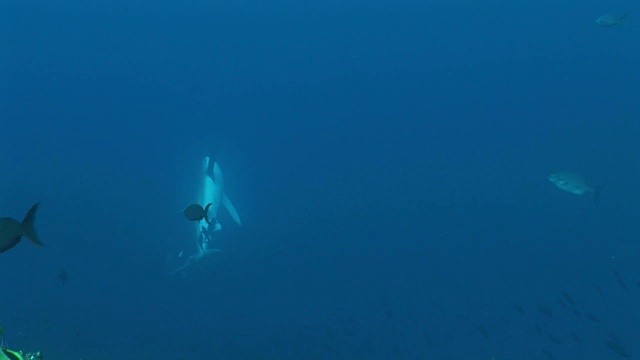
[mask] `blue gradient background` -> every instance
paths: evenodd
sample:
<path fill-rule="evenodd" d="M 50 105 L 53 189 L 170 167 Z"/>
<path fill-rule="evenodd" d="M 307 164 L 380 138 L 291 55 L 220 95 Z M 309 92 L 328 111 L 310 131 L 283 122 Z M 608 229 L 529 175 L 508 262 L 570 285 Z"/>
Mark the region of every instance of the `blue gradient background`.
<path fill-rule="evenodd" d="M 0 323 L 11 348 L 43 351 L 47 359 L 548 359 L 613 359 L 617 356 L 604 342 L 613 337 L 632 354 L 640 336 L 639 202 L 640 100 L 639 5 L 629 0 L 572 2 L 540 1 L 256 1 L 31 1 L 0 0 L 0 214 L 20 219 L 34 201 L 42 201 L 36 225 L 45 248 L 37 248 L 26 241 L 0 256 Z M 180 249 L 193 254 L 193 228 L 178 212 L 195 198 L 200 159 L 214 152 L 224 171 L 229 194 L 245 223 L 240 229 L 224 214 L 225 229 L 219 243 L 223 251 L 193 266 L 182 276 L 165 276 Z M 577 171 L 605 189 L 598 203 L 557 190 L 545 177 L 555 169 Z M 621 14 L 631 13 L 627 28 L 597 28 L 595 18 L 605 13 Z M 557 304 L 562 292 L 570 293 L 581 316 Z M 70 279 L 63 287 L 56 276 L 60 268 L 66 268 Z M 612 271 L 620 273 L 629 290 L 621 287 Z M 551 306 L 551 318 L 536 308 Z M 600 324 L 587 319 L 586 312 L 599 317 Z"/>

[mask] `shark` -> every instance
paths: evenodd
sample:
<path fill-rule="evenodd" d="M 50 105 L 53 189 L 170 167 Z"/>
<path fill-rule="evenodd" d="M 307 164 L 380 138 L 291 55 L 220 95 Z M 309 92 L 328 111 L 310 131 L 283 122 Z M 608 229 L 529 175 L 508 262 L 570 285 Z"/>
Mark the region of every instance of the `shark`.
<path fill-rule="evenodd" d="M 21 223 L 20 222 L 12 218 L 5 217 L 0 219 L 0 252 L 4 252 L 16 246 L 20 241 L 23 236 L 27 238 L 36 245 L 43 246 L 43 244 L 40 240 L 35 230 L 34 225 L 36 214 L 40 203 L 38 202 L 33 205 L 27 213 Z"/>
<path fill-rule="evenodd" d="M 223 228 L 219 220 L 219 215 L 222 210 L 226 210 L 235 224 L 241 227 L 242 223 L 238 211 L 225 192 L 224 176 L 222 171 L 220 165 L 209 156 L 205 156 L 202 161 L 199 177 L 199 183 L 196 202 L 186 207 L 183 211 L 183 213 L 187 220 L 195 222 L 195 236 L 197 240 L 197 252 L 189 257 L 183 265 L 170 272 L 169 275 L 173 274 L 180 273 L 188 267 L 208 255 L 220 252 L 222 250 L 213 247 L 214 234 Z M 180 251 L 180 258 L 184 251 Z"/>
<path fill-rule="evenodd" d="M 223 207 L 226 210 L 237 225 L 241 227 L 242 223 L 237 210 L 227 195 L 224 190 L 224 178 L 223 173 L 218 163 L 214 161 L 209 157 L 205 156 L 202 162 L 201 185 L 197 203 L 207 206 L 207 217 L 197 222 L 196 227 L 197 234 L 201 233 L 203 228 L 207 228 L 207 232 L 222 230 L 222 226 L 218 220 L 218 214 Z"/>
<path fill-rule="evenodd" d="M 583 176 L 576 173 L 564 171 L 565 172 L 556 172 L 549 175 L 548 180 L 561 190 L 580 196 L 587 195 L 591 196 L 593 200 L 598 200 L 603 187 L 601 186 L 594 186 Z"/>

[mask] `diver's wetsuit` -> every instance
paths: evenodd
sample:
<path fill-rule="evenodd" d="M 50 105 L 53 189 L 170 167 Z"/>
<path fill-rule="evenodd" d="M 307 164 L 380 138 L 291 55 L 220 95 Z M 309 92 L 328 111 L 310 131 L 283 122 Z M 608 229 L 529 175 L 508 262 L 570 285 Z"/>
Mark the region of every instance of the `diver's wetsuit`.
<path fill-rule="evenodd" d="M 213 218 L 210 225 L 206 226 L 202 226 L 198 240 L 200 248 L 204 253 L 211 249 L 213 241 L 213 233 L 219 229 L 217 219 Z"/>

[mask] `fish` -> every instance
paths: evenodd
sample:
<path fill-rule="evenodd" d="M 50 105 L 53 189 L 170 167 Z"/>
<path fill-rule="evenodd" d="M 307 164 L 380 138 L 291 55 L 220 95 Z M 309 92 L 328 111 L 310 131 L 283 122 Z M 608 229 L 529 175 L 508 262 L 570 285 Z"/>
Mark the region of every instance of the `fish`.
<path fill-rule="evenodd" d="M 513 303 L 513 306 L 516 311 L 522 314 L 526 313 L 525 312 L 524 308 L 519 304 L 517 303 Z"/>
<path fill-rule="evenodd" d="M 614 269 L 611 269 L 611 271 L 614 275 L 617 281 L 618 285 L 622 288 L 627 291 L 630 291 L 629 287 L 626 284 L 626 283 L 618 271 Z"/>
<path fill-rule="evenodd" d="M 556 344 L 560 345 L 564 342 L 560 338 L 552 334 L 548 334 L 547 337 L 549 340 Z"/>
<path fill-rule="evenodd" d="M 16 220 L 8 217 L 0 218 L 0 253 L 8 250 L 16 246 L 24 235 L 26 237 L 36 245 L 41 246 L 45 245 L 40 240 L 34 228 L 34 224 L 36 216 L 36 213 L 40 204 L 38 201 L 30 209 L 25 216 L 21 223 Z"/>
<path fill-rule="evenodd" d="M 584 342 L 583 338 L 581 336 L 574 332 L 573 331 L 570 335 L 571 339 L 575 341 L 575 342 L 579 344 L 583 344 Z"/>
<path fill-rule="evenodd" d="M 483 336 L 486 340 L 490 340 L 490 334 L 487 328 L 482 325 L 479 325 L 477 328 L 477 330 L 479 333 L 483 335 Z"/>
<path fill-rule="evenodd" d="M 543 347 L 542 352 L 548 360 L 554 360 L 556 359 L 555 355 L 549 350 L 544 348 Z"/>
<path fill-rule="evenodd" d="M 587 313 L 586 316 L 588 320 L 594 323 L 600 323 L 601 321 L 600 319 L 591 313 Z"/>
<path fill-rule="evenodd" d="M 569 307 L 562 298 L 558 298 L 557 300 L 560 305 L 565 309 L 567 309 Z"/>
<path fill-rule="evenodd" d="M 546 317 L 551 318 L 553 315 L 553 311 L 552 307 L 546 304 L 542 304 L 537 306 L 537 310 L 541 313 L 545 315 Z"/>
<path fill-rule="evenodd" d="M 209 209 L 213 203 L 208 203 L 204 208 L 198 204 L 192 204 L 186 207 L 183 211 L 184 216 L 190 221 L 200 221 L 204 219 L 208 224 L 212 224 L 211 223 L 208 216 Z"/>
<path fill-rule="evenodd" d="M 68 275 L 67 271 L 63 268 L 61 268 L 58 273 L 58 277 L 62 285 L 64 286 L 68 279 Z"/>
<path fill-rule="evenodd" d="M 601 27 L 613 27 L 617 26 L 625 28 L 626 18 L 627 20 L 627 14 L 621 16 L 617 16 L 609 14 L 604 14 L 596 19 L 596 24 Z"/>
<path fill-rule="evenodd" d="M 562 298 L 564 298 L 571 306 L 575 305 L 575 303 L 571 297 L 566 291 L 562 291 L 561 294 Z"/>
<path fill-rule="evenodd" d="M 214 217 L 217 217 L 218 211 L 223 206 L 237 225 L 241 226 L 242 224 L 238 213 L 235 207 L 226 194 L 224 177 L 221 169 L 218 163 L 208 156 L 203 159 L 202 165 L 203 177 L 202 186 L 199 197 L 202 203 L 212 203 L 211 210 L 210 212 L 214 214 Z M 221 224 L 217 224 L 215 231 L 220 230 Z M 200 230 L 198 229 L 198 235 Z"/>
<path fill-rule="evenodd" d="M 631 354 L 615 339 L 610 339 L 605 341 L 606 346 L 610 349 L 617 355 L 620 357 L 625 358 L 631 358 Z"/>
<path fill-rule="evenodd" d="M 556 172 L 548 175 L 548 180 L 561 190 L 569 192 L 573 194 L 581 196 L 587 194 L 591 196 L 594 200 L 598 199 L 602 190 L 602 186 L 593 186 L 581 175 L 571 172 Z"/>
<path fill-rule="evenodd" d="M 604 292 L 600 286 L 596 284 L 593 285 L 596 290 L 600 295 L 604 295 Z"/>

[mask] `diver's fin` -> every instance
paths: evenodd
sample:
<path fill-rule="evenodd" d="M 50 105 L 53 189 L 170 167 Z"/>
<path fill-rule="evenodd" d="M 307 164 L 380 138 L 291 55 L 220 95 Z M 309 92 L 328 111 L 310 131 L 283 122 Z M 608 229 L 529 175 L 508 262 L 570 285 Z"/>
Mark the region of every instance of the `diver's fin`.
<path fill-rule="evenodd" d="M 204 218 L 206 222 L 210 225 L 211 225 L 211 222 L 209 218 L 209 208 L 211 207 L 212 203 L 210 203 L 206 205 L 204 209 Z"/>
<path fill-rule="evenodd" d="M 36 202 L 31 208 L 28 212 L 23 220 L 22 225 L 22 231 L 24 236 L 31 240 L 34 244 L 42 246 L 44 245 L 39 239 L 34 227 L 35 217 L 36 219 L 36 213 L 40 203 Z"/>
<path fill-rule="evenodd" d="M 236 209 L 226 194 L 223 194 L 222 201 L 223 204 L 233 219 L 238 225 L 242 225 L 239 215 Z"/>
<path fill-rule="evenodd" d="M 183 265 L 166 274 L 169 276 L 182 272 L 190 266 L 194 264 L 199 260 L 203 258 L 204 256 L 213 254 L 223 251 L 220 249 L 209 249 L 207 250 L 201 249 L 197 254 L 191 255 Z"/>

